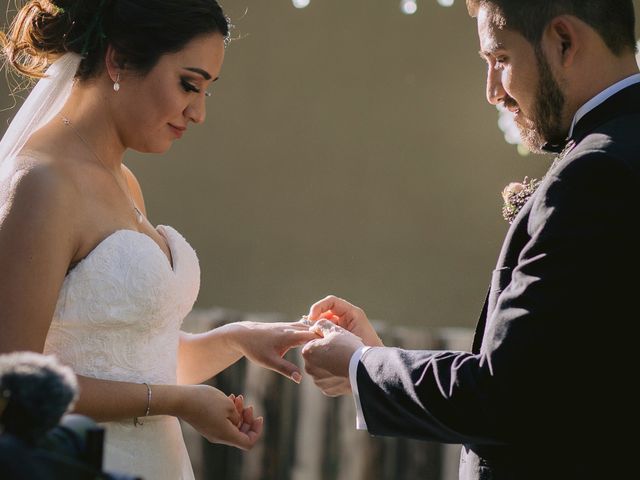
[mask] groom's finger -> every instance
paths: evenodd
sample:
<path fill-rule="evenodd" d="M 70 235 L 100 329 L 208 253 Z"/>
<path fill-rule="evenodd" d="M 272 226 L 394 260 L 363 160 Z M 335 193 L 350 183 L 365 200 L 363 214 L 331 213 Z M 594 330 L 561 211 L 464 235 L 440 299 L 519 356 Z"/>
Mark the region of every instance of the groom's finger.
<path fill-rule="evenodd" d="M 305 371 L 310 375 L 315 383 L 320 380 L 327 378 L 333 377 L 333 375 L 328 371 L 321 367 L 310 364 L 312 363 L 307 363 L 305 367 Z"/>
<path fill-rule="evenodd" d="M 318 320 L 311 328 L 310 326 L 310 331 L 320 336 L 325 337 L 329 335 L 330 333 L 339 331 L 343 329 L 335 324 L 329 320 Z"/>
<path fill-rule="evenodd" d="M 331 310 L 335 315 L 340 316 L 347 312 L 352 305 L 348 302 L 340 298 L 333 295 L 330 295 L 311 306 L 308 317 L 313 321 L 318 320 L 323 313 L 329 310 Z"/>
<path fill-rule="evenodd" d="M 303 348 L 301 352 L 305 362 L 305 371 L 315 380 L 329 376 L 331 376 L 330 372 L 323 367 L 326 366 L 327 359 L 323 348 L 326 344 L 326 340 L 322 339 L 318 339 L 308 343 Z"/>

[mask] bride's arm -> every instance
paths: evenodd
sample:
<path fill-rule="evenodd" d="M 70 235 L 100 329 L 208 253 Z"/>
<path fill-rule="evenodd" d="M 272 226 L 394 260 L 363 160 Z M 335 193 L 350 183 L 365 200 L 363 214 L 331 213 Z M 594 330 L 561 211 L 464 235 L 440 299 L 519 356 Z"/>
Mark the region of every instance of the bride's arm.
<path fill-rule="evenodd" d="M 59 293 L 68 267 L 77 250 L 78 239 L 77 215 L 68 214 L 78 209 L 79 194 L 60 171 L 46 164 L 32 164 L 0 180 L 0 353 L 19 351 L 31 351 L 42 353 Z M 173 386 L 153 385 L 149 413 L 175 415 L 190 423 L 210 441 L 229 444 L 248 449 L 258 440 L 263 420 L 253 418 L 252 411 L 211 386 Z M 133 419 L 146 413 L 148 396 L 146 385 L 79 377 L 80 395 L 75 410 L 101 421 Z"/>
<path fill-rule="evenodd" d="M 189 423 L 210 442 L 221 443 L 244 449 L 250 449 L 260 437 L 263 422 L 262 417 L 254 418 L 252 406 L 245 409 L 242 398 L 229 397 L 219 390 L 207 385 L 150 385 L 152 394 L 150 399 L 146 385 L 133 383 L 102 380 L 88 377 L 78 376 L 78 380 L 81 394 L 74 411 L 92 418 L 97 421 L 132 421 L 136 416 L 143 423 L 148 408 L 149 415 L 169 415 L 178 417 Z"/>
<path fill-rule="evenodd" d="M 238 322 L 225 325 L 201 334 L 193 334 L 181 333 L 178 361 L 178 384 L 200 383 L 214 376 L 244 356 L 258 365 L 271 369 L 299 383 L 301 376 L 300 368 L 294 364 L 283 358 L 287 351 L 318 337 L 309 331 L 307 326 L 296 322 L 289 323 L 281 322 L 268 323 L 252 322 Z"/>
<path fill-rule="evenodd" d="M 74 222 L 69 212 L 77 210 L 77 197 L 69 183 L 53 166 L 32 164 L 24 166 L 10 176 L 0 180 L 0 353 L 22 350 L 42 352 L 57 300 L 67 269 L 77 249 L 78 244 Z"/>
<path fill-rule="evenodd" d="M 145 384 L 141 384 L 98 379 L 77 375 L 81 395 L 74 408 L 74 412 L 88 416 L 99 422 L 112 421 L 121 421 L 129 419 L 133 422 L 134 417 L 144 417 L 147 409 L 148 391 Z M 183 386 L 163 385 L 150 385 L 152 395 L 149 403 L 150 415 L 170 415 L 179 417 L 182 407 L 181 403 L 185 396 L 186 390 Z"/>

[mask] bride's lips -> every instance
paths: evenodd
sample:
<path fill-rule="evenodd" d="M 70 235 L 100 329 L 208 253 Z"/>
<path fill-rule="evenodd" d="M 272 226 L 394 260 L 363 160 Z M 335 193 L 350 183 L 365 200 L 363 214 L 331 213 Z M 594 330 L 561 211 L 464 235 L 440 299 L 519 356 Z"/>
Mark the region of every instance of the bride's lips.
<path fill-rule="evenodd" d="M 181 127 L 175 126 L 172 124 L 168 124 L 168 125 L 174 134 L 178 139 L 181 138 L 186 130 L 186 127 Z"/>

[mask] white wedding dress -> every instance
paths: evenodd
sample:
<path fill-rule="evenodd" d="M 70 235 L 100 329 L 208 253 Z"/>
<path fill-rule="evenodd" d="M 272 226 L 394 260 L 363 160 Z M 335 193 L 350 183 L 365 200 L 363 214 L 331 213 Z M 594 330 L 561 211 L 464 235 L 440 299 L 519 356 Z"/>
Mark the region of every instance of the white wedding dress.
<path fill-rule="evenodd" d="M 151 237 L 132 230 L 118 230 L 107 237 L 68 273 L 61 288 L 53 320 L 46 341 L 44 354 L 54 354 L 64 363 L 71 366 L 77 374 L 100 379 L 153 384 L 175 384 L 179 331 L 182 321 L 194 304 L 200 286 L 200 270 L 196 254 L 183 237 L 171 227 L 160 226 L 156 229 L 166 240 L 171 253 L 171 262 Z M 151 416 L 143 419 L 143 426 L 134 426 L 132 419 L 101 424 L 106 428 L 105 457 L 104 469 L 108 471 L 140 476 L 147 480 L 164 480 L 193 479 L 193 473 L 177 417 Z M 119 391 L 115 390 L 111 394 L 116 397 Z"/>

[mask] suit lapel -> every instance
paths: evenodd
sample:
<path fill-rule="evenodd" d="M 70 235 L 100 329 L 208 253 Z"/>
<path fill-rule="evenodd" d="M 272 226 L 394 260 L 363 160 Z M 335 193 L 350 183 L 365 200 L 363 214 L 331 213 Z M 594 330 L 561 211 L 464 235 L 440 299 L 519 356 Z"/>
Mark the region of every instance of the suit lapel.
<path fill-rule="evenodd" d="M 479 354 L 487 322 L 496 306 L 499 294 L 510 282 L 510 274 L 517 265 L 518 256 L 530 238 L 527 231 L 527 224 L 533 200 L 538 192 L 536 191 L 523 207 L 510 227 L 504 240 L 497 264 L 492 276 L 492 280 L 475 330 L 472 348 L 474 354 Z M 640 113 L 640 84 L 634 84 L 615 94 L 586 114 L 576 125 L 573 132 L 573 137 L 554 161 L 551 169 L 555 168 L 586 136 L 599 126 L 613 119 L 624 115 Z"/>
<path fill-rule="evenodd" d="M 496 305 L 499 294 L 509 283 L 512 269 L 517 265 L 517 260 L 519 253 L 527 242 L 529 238 L 527 231 L 527 224 L 533 200 L 536 194 L 535 192 L 528 200 L 516 217 L 510 226 L 503 243 L 496 267 L 492 274 L 491 282 L 486 297 L 474 334 L 472 348 L 472 353 L 476 354 L 480 352 L 480 348 L 485 330 L 487 319 L 490 318 Z"/>

